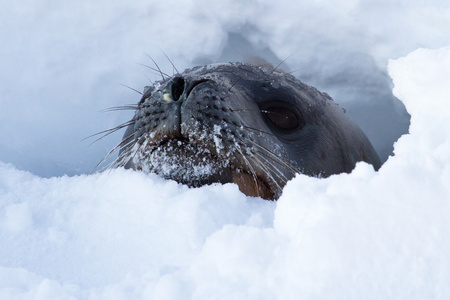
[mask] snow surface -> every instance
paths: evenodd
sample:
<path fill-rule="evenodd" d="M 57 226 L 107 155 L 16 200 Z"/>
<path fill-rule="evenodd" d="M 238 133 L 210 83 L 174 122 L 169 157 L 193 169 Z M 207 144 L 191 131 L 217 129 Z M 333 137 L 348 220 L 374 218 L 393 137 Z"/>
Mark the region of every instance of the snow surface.
<path fill-rule="evenodd" d="M 450 86 L 450 48 L 441 48 L 450 45 L 450 4 L 446 1 L 317 0 L 313 1 L 220 1 L 133 1 L 86 1 L 69 2 L 24 0 L 0 2 L 0 137 L 0 299 L 404 299 L 450 299 L 450 125 Z M 234 184 L 208 186 L 194 189 L 155 176 L 120 169 L 100 174 L 85 175 L 120 139 L 120 133 L 88 147 L 91 140 L 79 142 L 86 136 L 129 120 L 132 112 L 100 114 L 96 111 L 112 106 L 137 103 L 139 95 L 117 83 L 128 85 L 139 90 L 158 75 L 134 63 L 148 63 L 147 52 L 169 73 L 173 70 L 159 49 L 164 50 L 180 69 L 210 62 L 247 59 L 256 55 L 276 64 L 289 56 L 284 66 L 304 81 L 328 93 L 340 103 L 368 134 L 378 151 L 387 158 L 394 141 L 408 131 L 409 118 L 402 104 L 392 96 L 392 83 L 387 75 L 388 59 L 406 57 L 389 61 L 389 74 L 393 79 L 394 95 L 402 101 L 411 117 L 410 131 L 395 143 L 395 156 L 389 158 L 378 173 L 362 162 L 352 173 L 320 179 L 298 176 L 288 184 L 278 203 L 244 196 Z M 420 47 L 439 49 L 413 51 Z"/>
<path fill-rule="evenodd" d="M 44 178 L 19 170 L 8 164 L 0 163 L 0 299 L 308 299 L 450 299 L 450 234 L 450 155 L 450 108 L 448 104 L 450 91 L 450 47 L 437 50 L 417 50 L 407 56 L 389 63 L 389 71 L 394 80 L 394 92 L 405 104 L 412 116 L 410 134 L 402 136 L 395 146 L 395 153 L 377 173 L 368 164 L 360 163 L 352 173 L 321 179 L 299 176 L 288 183 L 278 203 L 244 196 L 234 184 L 215 185 L 194 189 L 151 175 L 119 169 L 101 174 Z"/>

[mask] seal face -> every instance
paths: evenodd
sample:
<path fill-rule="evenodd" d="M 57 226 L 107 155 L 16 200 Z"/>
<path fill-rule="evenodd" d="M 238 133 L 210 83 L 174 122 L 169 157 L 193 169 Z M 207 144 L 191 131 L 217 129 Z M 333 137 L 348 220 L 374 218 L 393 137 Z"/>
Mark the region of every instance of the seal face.
<path fill-rule="evenodd" d="M 134 117 L 130 122 L 121 142 L 119 155 L 116 165 L 156 173 L 166 178 L 195 187 L 213 183 L 237 183 L 242 192 L 250 196 L 259 196 L 265 199 L 277 199 L 281 194 L 283 186 L 298 173 L 314 176 L 323 177 L 344 172 L 351 172 L 357 161 L 366 161 L 378 169 L 381 164 L 378 156 L 366 136 L 344 113 L 329 96 L 287 74 L 267 67 L 238 63 L 226 63 L 193 68 L 145 88 L 143 96 L 138 104 Z"/>

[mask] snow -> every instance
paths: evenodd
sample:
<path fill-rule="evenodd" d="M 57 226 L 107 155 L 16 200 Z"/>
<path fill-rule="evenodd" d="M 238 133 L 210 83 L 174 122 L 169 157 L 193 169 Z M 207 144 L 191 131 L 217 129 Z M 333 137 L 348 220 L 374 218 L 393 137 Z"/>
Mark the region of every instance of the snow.
<path fill-rule="evenodd" d="M 194 189 L 141 172 L 119 169 L 101 174 L 44 178 L 19 170 L 8 164 L 0 164 L 0 237 L 0 299 L 220 299 L 447 299 L 450 295 L 450 259 L 449 220 L 450 208 L 450 163 L 448 155 L 450 148 L 450 128 L 443 125 L 450 116 L 447 103 L 450 90 L 447 84 L 450 79 L 450 47 L 437 50 L 418 50 L 401 59 L 390 61 L 389 71 L 395 82 L 394 92 L 406 105 L 411 114 L 411 133 L 402 137 L 395 145 L 395 153 L 377 173 L 368 164 L 360 163 L 352 173 L 321 179 L 299 176 L 288 183 L 278 203 L 244 196 L 234 184 L 215 185 Z"/>
<path fill-rule="evenodd" d="M 0 299 L 417 299 L 450 299 L 450 258 L 450 186 L 450 107 L 448 103 L 450 75 L 450 6 L 442 1 L 341 1 L 339 5 L 327 0 L 302 3 L 289 1 L 246 3 L 230 0 L 215 4 L 199 1 L 149 4 L 139 0 L 131 6 L 125 2 L 36 3 L 31 1 L 0 4 L 0 38 L 9 42 L 0 48 L 0 117 L 5 125 L 0 130 Z M 181 68 L 231 57 L 247 57 L 251 51 L 270 60 L 283 59 L 295 52 L 286 65 L 302 79 L 329 93 L 354 115 L 365 112 L 359 119 L 363 128 L 375 126 L 372 137 L 386 146 L 408 130 L 408 119 L 402 104 L 411 116 L 409 131 L 394 144 L 394 153 L 376 173 L 368 164 L 360 163 L 353 172 L 320 179 L 299 175 L 288 184 L 278 202 L 243 196 L 234 184 L 214 185 L 193 189 L 151 174 L 120 169 L 85 175 L 120 138 L 120 134 L 87 148 L 89 142 L 79 142 L 82 138 L 131 118 L 128 114 L 98 115 L 95 111 L 107 107 L 137 102 L 140 97 L 114 83 L 119 82 L 141 89 L 146 84 L 145 71 L 131 65 L 146 59 L 142 52 L 149 51 L 167 71 L 172 69 L 158 49 L 162 48 Z M 392 78 L 393 87 L 383 74 L 386 70 Z M 388 94 L 393 93 L 403 104 Z M 170 6 L 173 14 L 165 13 Z"/>

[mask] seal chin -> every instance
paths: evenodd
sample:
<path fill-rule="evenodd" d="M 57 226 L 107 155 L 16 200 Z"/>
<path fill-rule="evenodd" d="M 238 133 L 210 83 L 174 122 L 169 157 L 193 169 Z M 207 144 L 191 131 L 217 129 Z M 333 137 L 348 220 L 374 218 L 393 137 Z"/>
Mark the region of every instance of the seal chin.
<path fill-rule="evenodd" d="M 264 181 L 263 179 L 258 176 L 252 175 L 248 172 L 236 169 L 238 171 L 233 172 L 232 178 L 232 182 L 238 185 L 240 191 L 248 196 L 256 197 L 260 197 L 264 199 L 273 200 L 279 195 L 275 195 L 275 190 L 271 189 L 269 184 Z"/>
<path fill-rule="evenodd" d="M 192 140 L 182 137 L 156 141 L 154 138 L 147 138 L 147 145 L 140 148 L 133 160 L 134 168 L 149 173 L 154 173 L 158 174 L 166 179 L 170 179 L 192 187 L 199 187 L 207 184 L 218 183 L 233 183 L 237 184 L 241 192 L 249 196 L 260 197 L 267 199 L 274 199 L 274 192 L 270 189 L 270 185 L 262 178 L 234 164 L 230 156 L 210 147 L 208 144 L 203 144 L 198 140 Z"/>
<path fill-rule="evenodd" d="M 219 160 L 216 155 L 208 149 L 186 139 L 181 138 L 165 140 L 158 144 L 150 144 L 140 148 L 133 159 L 133 165 L 138 169 L 148 173 L 156 173 L 167 179 L 171 179 L 184 184 L 194 187 L 203 185 L 212 181 L 217 182 L 221 178 L 226 178 L 229 163 L 225 160 Z"/>

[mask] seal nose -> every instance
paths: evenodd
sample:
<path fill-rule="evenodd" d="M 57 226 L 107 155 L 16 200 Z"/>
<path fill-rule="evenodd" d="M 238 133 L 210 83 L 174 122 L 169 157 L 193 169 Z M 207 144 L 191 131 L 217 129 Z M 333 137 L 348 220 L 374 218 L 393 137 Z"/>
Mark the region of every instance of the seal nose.
<path fill-rule="evenodd" d="M 172 79 L 171 89 L 170 87 L 171 98 L 174 100 L 172 101 L 178 101 L 184 92 L 185 88 L 185 81 L 183 77 L 176 77 Z"/>
<path fill-rule="evenodd" d="M 182 102 L 186 100 L 189 96 L 192 90 L 197 86 L 202 83 L 210 81 L 211 80 L 205 79 L 193 80 L 191 81 L 187 80 L 181 76 L 176 76 L 168 82 L 166 86 L 163 91 L 163 100 L 169 103 L 174 102 Z"/>

